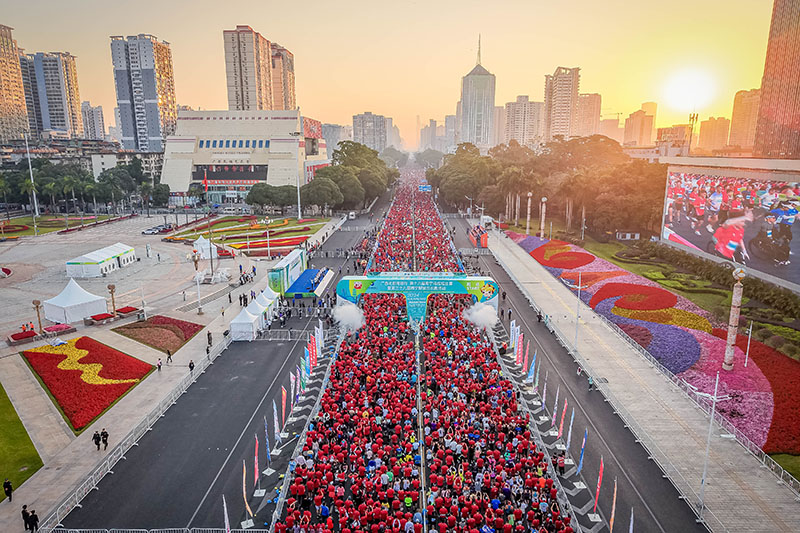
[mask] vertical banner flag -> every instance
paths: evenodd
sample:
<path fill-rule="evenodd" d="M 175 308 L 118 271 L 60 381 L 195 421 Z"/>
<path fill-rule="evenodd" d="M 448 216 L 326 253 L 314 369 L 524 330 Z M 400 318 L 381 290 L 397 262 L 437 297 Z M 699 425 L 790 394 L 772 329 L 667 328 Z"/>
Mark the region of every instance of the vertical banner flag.
<path fill-rule="evenodd" d="M 267 419 L 264 415 L 265 429 L 265 440 L 266 454 L 268 466 L 271 464 L 271 453 L 269 441 L 269 433 Z"/>
<path fill-rule="evenodd" d="M 223 496 L 223 506 L 224 518 L 225 532 L 227 533 L 231 533 L 230 523 L 229 520 L 226 501 L 224 494 Z"/>
<path fill-rule="evenodd" d="M 277 445 L 281 443 L 281 439 L 280 434 L 281 429 L 279 425 L 279 422 L 275 400 L 273 398 L 272 404 L 273 408 L 274 420 L 274 427 L 275 431 L 274 432 L 276 444 Z"/>
<path fill-rule="evenodd" d="M 315 335 L 311 335 L 310 341 L 311 351 L 311 371 L 317 364 L 317 354 L 318 342 L 316 339 Z"/>
<path fill-rule="evenodd" d="M 510 331 L 509 333 L 510 337 L 509 342 L 509 347 L 515 347 L 516 345 L 516 321 L 512 320 L 509 327 Z"/>
<path fill-rule="evenodd" d="M 311 351 L 310 349 L 306 349 L 304 356 L 305 356 L 305 367 L 304 372 L 306 376 L 306 377 L 310 377 L 311 369 Z M 304 387 L 305 389 L 305 384 Z"/>
<path fill-rule="evenodd" d="M 575 410 L 575 408 L 573 407 L 570 420 L 565 447 L 566 451 L 569 452 L 570 445 L 573 425 Z"/>
<path fill-rule="evenodd" d="M 528 340 L 526 347 L 523 363 L 523 369 L 527 371 L 528 370 L 529 354 L 530 340 Z"/>
<path fill-rule="evenodd" d="M 319 323 L 319 328 L 318 330 L 319 332 L 317 336 L 318 346 L 318 350 L 321 354 L 324 349 L 324 333 L 322 320 L 320 318 Z"/>
<path fill-rule="evenodd" d="M 561 438 L 563 434 L 563 432 L 565 417 L 567 410 L 567 397 L 566 399 L 565 397 L 564 402 L 563 410 L 561 415 L 559 427 L 558 434 L 557 438 Z"/>
<path fill-rule="evenodd" d="M 543 388 L 542 397 L 542 405 L 543 407 L 547 404 L 546 403 L 547 381 L 548 376 L 549 372 L 546 371 Z"/>
<path fill-rule="evenodd" d="M 301 368 L 298 366 L 296 369 L 299 386 L 298 391 L 298 395 L 299 397 L 300 389 L 305 390 L 306 377 L 304 371 L 301 371 Z"/>
<path fill-rule="evenodd" d="M 259 459 L 258 449 L 259 447 L 259 442 L 258 437 L 256 432 L 255 437 L 255 442 L 254 465 L 254 472 L 255 474 L 254 485 L 258 484 L 260 480 Z"/>
<path fill-rule="evenodd" d="M 558 410 L 558 404 L 560 389 L 560 382 L 557 388 L 557 392 L 555 398 L 553 409 L 553 413 L 552 417 L 551 428 L 555 427 L 557 414 Z"/>
<path fill-rule="evenodd" d="M 582 469 L 584 456 L 585 446 L 588 434 L 588 428 L 586 428 L 585 431 L 582 444 L 581 447 L 578 467 L 575 475 L 579 475 Z"/>
<path fill-rule="evenodd" d="M 613 527 L 615 519 L 615 515 L 617 495 L 617 480 L 615 476 L 614 483 L 614 489 L 612 503 L 612 507 L 611 516 L 609 522 L 609 533 L 613 533 Z"/>
<path fill-rule="evenodd" d="M 629 533 L 633 533 L 634 529 L 634 511 L 632 506 L 631 511 L 630 522 L 629 529 Z"/>
<path fill-rule="evenodd" d="M 536 366 L 537 350 L 535 350 L 533 358 L 525 381 L 528 383 L 533 383 L 534 381 Z"/>
<path fill-rule="evenodd" d="M 601 454 L 601 460 L 600 464 L 598 480 L 597 485 L 595 498 L 595 502 L 593 508 L 593 513 L 596 513 L 597 506 L 598 504 L 599 494 L 602 482 L 603 472 L 604 469 L 603 458 Z"/>
<path fill-rule="evenodd" d="M 282 414 L 281 425 L 282 429 L 285 425 L 286 413 L 286 404 L 287 392 L 284 385 L 281 387 L 282 391 Z"/>
<path fill-rule="evenodd" d="M 254 517 L 251 509 L 250 509 L 247 497 L 246 476 L 246 464 L 244 459 L 243 461 L 243 497 L 245 505 L 245 508 L 250 517 Z"/>
<path fill-rule="evenodd" d="M 524 334 L 522 332 L 519 337 L 518 342 L 516 348 L 516 353 L 515 364 L 519 367 L 522 363 L 524 338 Z"/>
<path fill-rule="evenodd" d="M 296 377 L 294 373 L 290 373 L 290 403 L 294 403 L 296 396 L 295 397 L 296 381 Z"/>
<path fill-rule="evenodd" d="M 535 392 L 538 392 L 539 376 L 540 376 L 541 362 L 540 362 L 536 371 L 536 373 L 534 383 L 534 388 Z"/>

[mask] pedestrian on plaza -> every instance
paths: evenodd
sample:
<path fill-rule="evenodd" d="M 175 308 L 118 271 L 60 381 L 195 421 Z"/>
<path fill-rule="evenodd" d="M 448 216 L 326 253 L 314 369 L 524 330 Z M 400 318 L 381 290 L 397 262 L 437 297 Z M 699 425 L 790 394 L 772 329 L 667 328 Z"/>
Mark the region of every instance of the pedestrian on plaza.
<path fill-rule="evenodd" d="M 172 363 L 172 357 L 171 350 L 168 349 L 167 352 L 167 363 Z"/>
<path fill-rule="evenodd" d="M 243 296 L 241 293 L 238 298 L 239 300 L 240 306 L 243 306 Z"/>
<path fill-rule="evenodd" d="M 100 434 L 102 442 L 104 446 L 104 451 L 107 450 L 109 434 L 106 430 L 107 429 L 103 428 Z"/>
<path fill-rule="evenodd" d="M 160 262 L 160 253 L 157 253 L 157 261 Z"/>
<path fill-rule="evenodd" d="M 225 309 L 223 305 L 221 308 L 221 314 L 223 318 L 225 314 Z"/>
<path fill-rule="evenodd" d="M 565 475 L 565 453 L 563 450 L 558 457 L 558 459 L 557 464 L 560 475 L 563 476 Z"/>
<path fill-rule="evenodd" d="M 513 308 L 509 307 L 508 312 L 508 319 L 510 323 L 512 316 L 512 309 Z"/>
<path fill-rule="evenodd" d="M 257 271 L 256 268 L 255 264 L 252 268 L 252 273 L 255 278 Z"/>
<path fill-rule="evenodd" d="M 96 446 L 97 450 L 99 451 L 100 449 L 101 437 L 99 432 L 95 430 L 94 436 L 93 434 L 92 440 Z"/>
<path fill-rule="evenodd" d="M 27 531 L 29 528 L 29 521 L 30 513 L 27 509 L 27 505 L 23 505 L 21 513 L 24 525 L 24 529 Z"/>
<path fill-rule="evenodd" d="M 243 267 L 240 263 L 239 265 L 240 275 L 243 273 Z"/>
<path fill-rule="evenodd" d="M 22 332 L 28 331 L 27 330 L 27 325 L 23 323 L 21 327 Z"/>
<path fill-rule="evenodd" d="M 537 320 L 540 324 L 542 321 L 542 317 L 543 319 L 541 312 L 537 312 Z"/>
<path fill-rule="evenodd" d="M 507 294 L 506 295 L 506 291 L 503 291 L 502 294 L 502 300 L 505 302 Z"/>
<path fill-rule="evenodd" d="M 29 527 L 30 531 L 34 532 L 39 530 L 39 518 L 35 510 L 32 510 L 28 520 Z"/>
<path fill-rule="evenodd" d="M 12 484 L 8 478 L 5 478 L 5 480 L 3 484 L 3 489 L 5 494 L 8 498 L 10 503 L 12 500 L 13 487 Z"/>
<path fill-rule="evenodd" d="M 588 387 L 589 391 L 593 390 L 594 385 L 594 381 L 591 375 L 588 378 Z"/>
<path fill-rule="evenodd" d="M 157 363 L 157 369 L 160 373 L 162 366 L 162 362 L 161 358 L 158 358 Z"/>
<path fill-rule="evenodd" d="M 195 365 L 193 361 L 194 360 L 190 360 L 188 366 L 190 371 L 190 375 L 193 374 L 193 370 L 195 366 Z"/>
<path fill-rule="evenodd" d="M 228 293 L 229 303 L 232 303 L 232 297 L 230 292 Z"/>
<path fill-rule="evenodd" d="M 182 291 L 183 301 L 186 301 L 186 291 L 184 291 L 186 290 Z"/>
<path fill-rule="evenodd" d="M 28 327 L 30 331 L 34 331 L 35 330 L 34 326 L 32 322 L 29 322 Z"/>
<path fill-rule="evenodd" d="M 500 316 L 501 320 L 504 320 L 505 315 L 505 311 L 502 307 L 500 310 Z"/>

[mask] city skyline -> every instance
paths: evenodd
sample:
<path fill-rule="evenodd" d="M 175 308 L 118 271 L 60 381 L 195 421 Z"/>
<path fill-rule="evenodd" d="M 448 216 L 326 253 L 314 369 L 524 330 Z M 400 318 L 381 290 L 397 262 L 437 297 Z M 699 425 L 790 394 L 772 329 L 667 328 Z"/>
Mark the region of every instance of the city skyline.
<path fill-rule="evenodd" d="M 637 9 L 624 2 L 612 2 L 598 10 L 587 2 L 585 10 L 532 5 L 515 1 L 502 2 L 488 13 L 480 2 L 459 3 L 459 24 L 453 24 L 454 1 L 428 6 L 407 2 L 387 7 L 354 0 L 340 5 L 314 4 L 314 17 L 298 17 L 296 11 L 278 4 L 246 4 L 246 15 L 232 15 L 225 7 L 209 2 L 192 2 L 193 10 L 204 15 L 190 24 L 181 24 L 188 2 L 175 2 L 165 5 L 148 2 L 122 19 L 113 16 L 102 2 L 86 1 L 86 8 L 98 7 L 92 24 L 77 34 L 69 28 L 83 23 L 80 13 L 54 1 L 14 7 L 11 17 L 0 22 L 12 27 L 19 47 L 26 50 L 65 50 L 77 57 L 81 97 L 103 106 L 110 116 L 115 101 L 111 60 L 107 45 L 109 35 L 155 34 L 171 44 L 174 58 L 177 103 L 204 109 L 226 109 L 227 97 L 222 30 L 248 23 L 293 51 L 298 65 L 297 102 L 303 113 L 330 123 L 348 124 L 352 116 L 366 109 L 391 117 L 412 149 L 416 138 L 416 118 L 442 120 L 458 98 L 460 78 L 474 65 L 478 33 L 482 34 L 483 65 L 497 77 L 496 106 L 514 101 L 519 94 L 529 94 L 532 101 L 544 101 L 542 78 L 559 66 L 581 67 L 581 92 L 602 94 L 604 119 L 617 112 L 627 116 L 647 100 L 660 103 L 656 127 L 686 122 L 686 104 L 665 93 L 672 80 L 698 73 L 713 85 L 704 89 L 709 102 L 696 108 L 702 120 L 710 116 L 730 117 L 735 92 L 760 87 L 773 2 L 711 1 L 700 4 L 679 0 L 656 23 L 645 8 Z M 564 40 L 561 26 L 568 21 L 578 39 Z M 346 52 L 331 61 L 331 44 Z M 425 38 L 406 39 L 409 26 Z M 737 6 L 749 10 L 746 21 L 736 15 Z M 530 32 L 529 17 L 536 19 L 538 31 Z M 393 24 L 365 24 L 390 17 Z M 693 39 L 674 39 L 677 30 Z M 42 3 L 52 16 L 41 18 Z M 510 21 L 506 15 L 510 9 L 519 14 Z"/>

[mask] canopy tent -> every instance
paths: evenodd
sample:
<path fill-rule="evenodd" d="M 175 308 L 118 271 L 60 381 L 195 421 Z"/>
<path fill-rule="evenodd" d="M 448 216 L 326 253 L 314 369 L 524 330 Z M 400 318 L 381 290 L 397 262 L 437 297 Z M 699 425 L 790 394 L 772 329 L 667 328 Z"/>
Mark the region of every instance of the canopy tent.
<path fill-rule="evenodd" d="M 268 284 L 264 289 L 261 294 L 262 295 L 268 300 L 273 301 L 277 299 L 279 295 L 279 294 L 272 290 L 272 289 Z"/>
<path fill-rule="evenodd" d="M 200 254 L 202 259 L 209 259 L 213 255 L 213 259 L 218 257 L 216 245 L 213 245 L 212 242 L 202 236 L 194 241 L 193 246 Z"/>
<path fill-rule="evenodd" d="M 264 316 L 264 312 L 266 309 L 266 307 L 259 303 L 256 299 L 252 299 L 246 307 L 246 309 L 249 313 L 258 318 L 258 325 L 261 330 L 266 324 L 266 319 Z"/>
<path fill-rule="evenodd" d="M 230 326 L 231 337 L 233 341 L 253 341 L 257 336 L 259 318 L 249 313 L 246 309 L 242 309 L 238 315 L 231 321 Z"/>
<path fill-rule="evenodd" d="M 128 245 L 118 242 L 118 243 L 81 255 L 66 262 L 66 270 L 67 276 L 74 277 L 99 277 L 110 272 L 118 269 L 136 261 L 136 256 L 134 248 Z"/>
<path fill-rule="evenodd" d="M 82 288 L 73 278 L 67 285 L 59 295 L 44 302 L 45 319 L 59 323 L 70 323 L 78 321 L 90 316 L 108 312 L 106 299 L 92 294 Z"/>
<path fill-rule="evenodd" d="M 268 320 L 275 306 L 276 300 L 272 299 L 272 300 L 268 299 L 265 295 L 265 293 L 259 293 L 256 300 L 262 307 L 264 307 L 268 317 Z"/>

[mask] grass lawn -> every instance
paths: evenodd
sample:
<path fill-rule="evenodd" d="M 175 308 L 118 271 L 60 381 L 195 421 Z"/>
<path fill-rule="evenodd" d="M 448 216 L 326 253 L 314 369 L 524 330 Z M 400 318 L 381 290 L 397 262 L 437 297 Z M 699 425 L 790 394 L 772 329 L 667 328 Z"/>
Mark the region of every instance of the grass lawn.
<path fill-rule="evenodd" d="M 779 463 L 782 467 L 794 477 L 800 480 L 800 456 L 785 454 L 771 454 L 772 459 Z"/>
<path fill-rule="evenodd" d="M 64 215 L 41 215 L 37 220 L 37 224 L 38 234 L 44 234 L 65 229 Z M 7 222 L 9 224 L 28 225 L 29 229 L 19 232 L 10 233 L 6 236 L 17 236 L 34 235 L 33 216 L 26 216 L 24 217 L 14 218 Z M 70 227 L 77 227 L 81 225 L 80 214 L 70 214 L 68 223 Z M 84 218 L 84 224 L 89 224 L 97 220 L 104 220 L 108 218 L 108 215 L 100 215 L 96 218 L 91 218 L 95 215 L 86 215 Z"/>
<path fill-rule="evenodd" d="M 43 464 L 34 446 L 4 389 L 0 386 L 0 433 L 0 478 L 8 477 L 15 489 L 36 472 Z"/>

